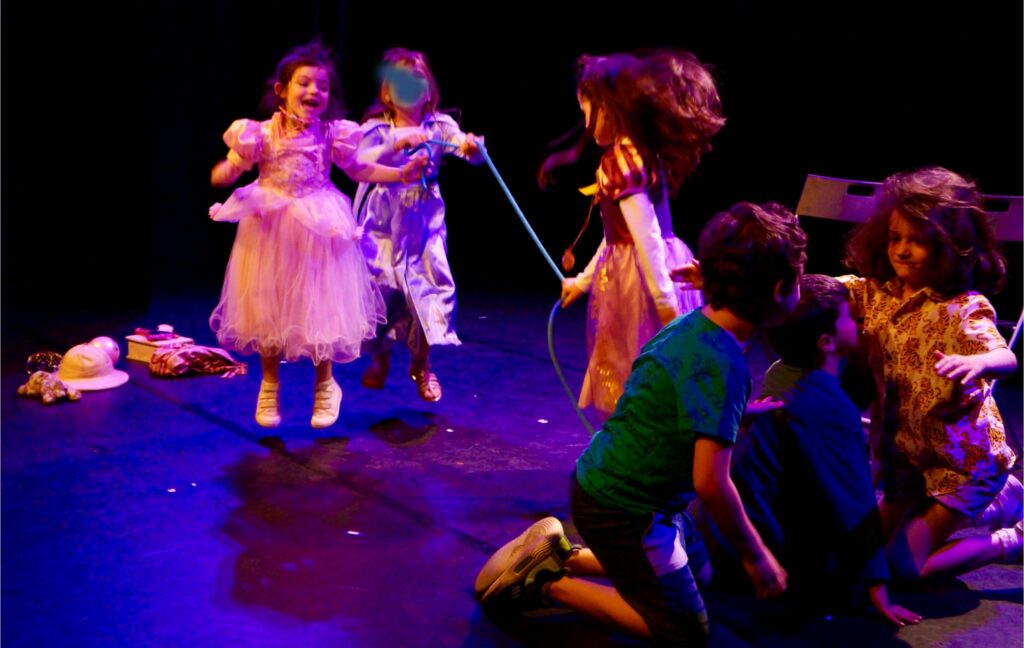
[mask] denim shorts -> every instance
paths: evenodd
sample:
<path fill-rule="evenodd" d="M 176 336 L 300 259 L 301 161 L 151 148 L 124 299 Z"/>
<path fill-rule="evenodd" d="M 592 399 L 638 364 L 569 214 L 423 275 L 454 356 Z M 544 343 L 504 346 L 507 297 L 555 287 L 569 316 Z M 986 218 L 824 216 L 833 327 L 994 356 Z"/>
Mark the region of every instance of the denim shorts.
<path fill-rule="evenodd" d="M 703 645 L 707 640 L 710 625 L 704 603 L 685 558 L 679 561 L 679 553 L 682 549 L 677 536 L 674 542 L 677 548 L 673 552 L 662 539 L 672 532 L 665 529 L 654 529 L 655 525 L 673 526 L 670 516 L 653 513 L 635 514 L 603 505 L 592 498 L 579 484 L 574 472 L 570 479 L 570 510 L 576 528 L 601 565 L 615 589 L 645 621 L 656 641 L 663 645 Z"/>
<path fill-rule="evenodd" d="M 930 497 L 944 506 L 973 520 L 977 518 L 992 502 L 1007 482 L 1009 473 L 1000 474 L 964 484 L 952 492 L 932 496 Z M 896 504 L 905 504 L 922 510 L 929 505 L 923 477 L 917 472 L 905 468 L 903 473 L 898 475 L 901 488 L 885 488 L 885 502 Z"/>
<path fill-rule="evenodd" d="M 935 496 L 936 500 L 945 506 L 964 515 L 973 520 L 983 513 L 999 493 L 1008 480 L 1009 473 L 1001 473 L 1001 474 L 969 483 L 950 493 Z"/>

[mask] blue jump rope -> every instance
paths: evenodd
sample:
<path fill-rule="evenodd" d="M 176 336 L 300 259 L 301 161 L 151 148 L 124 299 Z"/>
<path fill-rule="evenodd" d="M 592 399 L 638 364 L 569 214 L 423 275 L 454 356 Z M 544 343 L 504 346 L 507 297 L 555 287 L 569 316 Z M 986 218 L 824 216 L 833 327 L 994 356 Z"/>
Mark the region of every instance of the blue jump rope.
<path fill-rule="evenodd" d="M 482 142 L 479 147 L 479 151 L 520 220 L 536 246 L 558 279 L 560 287 L 565 278 L 542 244 L 495 166 Z M 557 376 L 581 423 L 592 437 L 596 432 L 578 405 L 577 400 L 567 382 L 559 364 L 554 350 L 553 335 L 553 328 L 555 316 L 561 306 L 561 298 L 552 307 L 548 318 L 547 335 L 549 355 Z M 451 148 L 458 148 L 458 145 L 439 140 L 430 139 L 406 151 L 410 157 L 420 150 L 429 149 L 429 145 L 436 145 Z M 429 178 L 425 167 L 421 179 L 421 183 L 425 189 L 433 178 Z"/>

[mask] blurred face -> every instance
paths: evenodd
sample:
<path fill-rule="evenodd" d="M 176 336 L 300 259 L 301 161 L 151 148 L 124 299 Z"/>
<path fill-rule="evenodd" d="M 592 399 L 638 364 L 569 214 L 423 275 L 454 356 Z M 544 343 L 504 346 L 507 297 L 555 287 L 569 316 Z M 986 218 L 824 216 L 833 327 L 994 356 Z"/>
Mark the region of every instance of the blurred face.
<path fill-rule="evenodd" d="M 889 219 L 888 258 L 898 279 L 902 281 L 907 291 L 916 291 L 926 287 L 927 274 L 929 266 L 930 254 L 929 244 L 925 228 L 894 210 Z"/>
<path fill-rule="evenodd" d="M 584 115 L 587 128 L 592 132 L 596 143 L 603 147 L 613 145 L 615 134 L 610 122 L 604 109 L 599 107 L 595 108 L 589 98 L 579 95 L 577 96 L 580 108 Z"/>
<path fill-rule="evenodd" d="M 419 115 L 429 99 L 429 81 L 424 73 L 410 64 L 404 62 L 388 67 L 384 73 L 384 83 L 382 89 L 382 99 L 387 103 L 408 114 Z"/>
<path fill-rule="evenodd" d="M 279 83 L 274 86 L 279 97 L 283 98 L 288 111 L 301 119 L 309 121 L 320 117 L 327 108 L 330 90 L 329 75 L 324 68 L 316 66 L 302 66 L 297 68 L 286 86 Z"/>

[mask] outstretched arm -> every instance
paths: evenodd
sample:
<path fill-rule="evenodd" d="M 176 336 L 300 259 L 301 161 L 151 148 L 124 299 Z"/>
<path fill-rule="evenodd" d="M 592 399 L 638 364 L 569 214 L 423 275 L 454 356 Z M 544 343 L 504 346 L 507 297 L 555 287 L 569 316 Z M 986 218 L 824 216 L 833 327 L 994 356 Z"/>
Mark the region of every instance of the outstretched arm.
<path fill-rule="evenodd" d="M 234 184 L 246 169 L 238 166 L 232 162 L 230 155 L 227 159 L 222 160 L 215 165 L 211 172 L 211 185 L 217 187 L 226 187 Z"/>
<path fill-rule="evenodd" d="M 371 162 L 363 162 L 354 156 L 341 167 L 349 177 L 358 182 L 379 183 L 407 183 L 417 178 L 429 159 L 425 152 L 413 156 L 403 167 L 393 167 Z"/>
<path fill-rule="evenodd" d="M 353 122 L 341 120 L 335 124 L 334 129 L 331 156 L 332 161 L 356 182 L 377 183 L 407 183 L 417 179 L 422 169 L 429 161 L 429 157 L 425 151 L 421 151 L 409 158 L 405 164 L 399 167 L 388 166 L 378 162 L 387 150 L 398 151 L 408 146 L 414 146 L 424 141 L 427 137 L 420 128 L 400 138 L 392 138 L 389 133 L 383 133 L 379 128 L 361 127 Z"/>
<path fill-rule="evenodd" d="M 782 594 L 785 590 L 787 575 L 785 571 L 765 545 L 744 511 L 741 500 L 729 474 L 732 448 L 709 438 L 699 437 L 695 443 L 693 481 L 697 495 L 714 522 L 740 554 L 742 566 L 754 584 L 758 599 Z"/>
<path fill-rule="evenodd" d="M 482 151 L 484 144 L 484 138 L 475 135 L 471 133 L 466 133 L 465 137 L 457 150 L 457 155 L 468 161 L 470 164 L 479 165 L 483 163 L 484 159 Z"/>
<path fill-rule="evenodd" d="M 934 368 L 939 375 L 952 380 L 958 380 L 961 385 L 968 385 L 979 379 L 1008 377 L 1014 373 L 1017 367 L 1016 356 L 1007 346 L 1005 341 L 995 325 L 996 317 L 995 311 L 988 299 L 980 295 L 968 296 L 958 310 L 960 318 L 955 339 L 947 350 L 959 352 L 946 354 L 937 351 Z"/>
<path fill-rule="evenodd" d="M 381 143 L 376 148 L 371 149 L 374 153 L 373 157 L 363 156 L 363 145 L 360 146 L 360 156 L 363 161 L 370 162 L 380 159 L 384 152 L 398 153 L 404 150 L 410 150 L 428 140 L 427 134 L 421 129 L 417 129 L 398 137 L 391 136 L 382 139 Z"/>
<path fill-rule="evenodd" d="M 984 378 L 1004 378 L 1010 376 L 1016 371 L 1017 363 L 1015 354 L 1006 347 L 995 349 L 986 353 L 971 355 L 962 355 L 956 354 L 946 355 L 938 351 L 935 352 L 937 361 L 934 366 L 936 371 L 939 375 L 952 380 L 959 380 L 961 384 L 966 385 L 977 379 Z"/>

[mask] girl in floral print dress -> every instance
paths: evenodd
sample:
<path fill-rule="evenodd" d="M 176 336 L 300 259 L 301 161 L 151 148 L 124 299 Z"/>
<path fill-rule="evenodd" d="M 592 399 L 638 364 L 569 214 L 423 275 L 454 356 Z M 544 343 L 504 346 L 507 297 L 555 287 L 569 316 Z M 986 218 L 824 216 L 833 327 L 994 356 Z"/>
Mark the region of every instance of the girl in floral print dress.
<path fill-rule="evenodd" d="M 996 329 L 994 309 L 982 292 L 997 291 L 1005 281 L 1006 269 L 974 183 L 946 169 L 935 167 L 893 175 L 885 181 L 878 211 L 848 241 L 846 263 L 863 277 L 842 277 L 852 295 L 851 309 L 861 316 L 878 390 L 872 413 L 871 445 L 885 493 L 880 505 L 884 528 L 889 537 L 888 556 L 894 577 L 905 579 L 957 574 L 993 562 L 1020 563 L 1024 524 L 1020 519 L 1020 483 L 1008 473 L 1017 459 L 1006 442 L 1004 423 L 992 395 L 993 379 L 1014 373 L 1017 359 Z M 980 522 L 997 529 L 992 534 L 947 541 L 952 533 Z"/>

